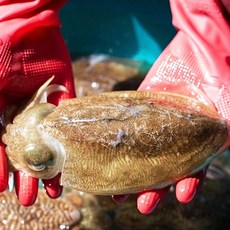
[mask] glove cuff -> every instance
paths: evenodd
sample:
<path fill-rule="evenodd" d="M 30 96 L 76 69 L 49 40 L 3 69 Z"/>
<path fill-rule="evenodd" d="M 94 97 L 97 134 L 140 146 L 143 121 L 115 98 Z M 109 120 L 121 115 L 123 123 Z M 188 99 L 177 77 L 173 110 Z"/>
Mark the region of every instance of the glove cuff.
<path fill-rule="evenodd" d="M 16 1 L 4 1 L 0 1 L 0 29 L 1 33 L 0 36 L 0 40 L 4 41 L 8 40 L 13 43 L 17 42 L 19 40 L 29 32 L 38 28 L 44 27 L 57 26 L 59 27 L 61 23 L 60 22 L 58 16 L 59 11 L 62 6 L 67 0 L 49 0 L 43 1 L 39 0 L 37 1 L 22 1 L 24 2 Z"/>

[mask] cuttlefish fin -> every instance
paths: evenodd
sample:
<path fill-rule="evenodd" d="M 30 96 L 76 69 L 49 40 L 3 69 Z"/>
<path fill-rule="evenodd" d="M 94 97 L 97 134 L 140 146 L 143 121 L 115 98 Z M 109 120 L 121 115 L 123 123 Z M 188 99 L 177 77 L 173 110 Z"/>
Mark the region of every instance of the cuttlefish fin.
<path fill-rule="evenodd" d="M 66 87 L 62 85 L 54 84 L 50 85 L 55 76 L 53 76 L 47 80 L 36 92 L 29 101 L 26 105 L 24 109 L 24 111 L 25 111 L 37 104 L 43 103 L 47 103 L 47 99 L 49 95 L 55 92 L 60 91 L 69 93 Z"/>

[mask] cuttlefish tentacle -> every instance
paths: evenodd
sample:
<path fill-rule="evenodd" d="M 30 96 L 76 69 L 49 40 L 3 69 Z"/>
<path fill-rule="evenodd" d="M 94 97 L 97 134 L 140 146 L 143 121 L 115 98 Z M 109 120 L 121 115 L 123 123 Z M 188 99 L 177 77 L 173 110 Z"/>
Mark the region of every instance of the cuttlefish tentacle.
<path fill-rule="evenodd" d="M 55 76 L 53 76 L 47 80 L 36 92 L 26 105 L 23 110 L 24 111 L 25 111 L 34 106 L 38 104 L 45 103 L 49 102 L 48 101 L 48 96 L 55 92 L 57 92 L 59 91 L 68 93 L 68 91 L 66 87 L 62 85 L 56 84 L 54 84 L 50 85 L 50 84 L 53 80 Z"/>
<path fill-rule="evenodd" d="M 36 127 L 47 114 L 51 113 L 55 108 L 54 104 L 47 103 L 47 97 L 54 92 L 60 91 L 67 92 L 69 91 L 63 86 L 59 85 L 49 85 L 54 77 L 52 77 L 43 84 L 24 107 L 25 108 L 16 115 L 12 124 L 8 124 L 6 127 L 6 133 L 2 137 L 3 142 L 7 145 L 6 150 L 9 160 L 13 167 L 12 170 L 21 170 L 32 175 L 34 171 L 42 171 L 45 176 L 46 169 L 53 173 L 51 173 L 50 177 L 55 175 L 60 171 L 58 167 L 55 166 L 56 161 L 59 165 L 59 160 L 57 161 L 59 156 L 58 154 L 55 158 L 55 154 L 44 144 Z M 41 176 L 48 179 L 49 177 Z"/>
<path fill-rule="evenodd" d="M 215 110 L 194 99 L 179 95 L 160 92 L 156 93 L 131 91 L 106 93 L 100 95 L 62 101 L 57 107 L 48 103 L 40 103 L 49 83 L 48 81 L 34 97 L 23 112 L 17 116 L 13 123 L 7 126 L 3 141 L 7 145 L 6 152 L 10 160 L 16 169 L 24 170 L 35 177 L 45 179 L 55 176 L 58 172 L 62 172 L 61 182 L 64 186 L 95 194 L 104 195 L 135 193 L 147 189 L 163 187 L 195 172 L 209 163 L 228 138 L 228 126 L 226 121 L 220 117 Z"/>

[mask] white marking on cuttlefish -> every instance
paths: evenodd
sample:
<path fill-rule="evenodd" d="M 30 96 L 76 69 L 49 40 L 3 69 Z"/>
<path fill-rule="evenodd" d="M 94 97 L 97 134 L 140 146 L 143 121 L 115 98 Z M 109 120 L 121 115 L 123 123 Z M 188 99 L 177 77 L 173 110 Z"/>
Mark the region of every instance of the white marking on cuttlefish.
<path fill-rule="evenodd" d="M 110 142 L 110 144 L 114 147 L 118 146 L 122 141 L 123 138 L 125 134 L 123 131 L 124 130 L 119 129 L 117 133 L 117 140 L 113 141 Z"/>
<path fill-rule="evenodd" d="M 67 117 L 63 116 L 60 118 L 68 122 L 77 123 L 89 122 L 93 122 L 98 121 L 103 119 L 100 118 L 96 118 L 82 119 L 73 119 L 75 118 L 71 119 Z"/>
<path fill-rule="evenodd" d="M 110 121 L 114 120 L 119 121 L 123 121 L 126 119 L 117 119 L 108 117 L 104 118 L 97 118 L 81 119 L 70 118 L 63 116 L 59 118 L 64 119 L 62 120 L 66 121 L 66 123 L 85 123 L 89 122 L 104 121 Z"/>

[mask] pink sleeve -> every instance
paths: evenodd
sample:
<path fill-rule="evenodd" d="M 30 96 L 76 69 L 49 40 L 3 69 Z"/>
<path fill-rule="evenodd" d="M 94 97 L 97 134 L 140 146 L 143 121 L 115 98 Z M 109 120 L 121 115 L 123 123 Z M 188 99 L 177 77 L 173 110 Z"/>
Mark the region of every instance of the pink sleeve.
<path fill-rule="evenodd" d="M 175 37 L 166 48 L 152 67 L 140 87 L 140 90 L 160 90 L 175 91 L 179 93 L 198 98 L 214 105 L 220 114 L 224 117 L 230 119 L 230 79 L 229 75 L 230 71 L 230 24 L 224 15 L 222 6 L 219 1 L 213 0 L 171 0 L 170 4 L 173 17 L 173 24 L 178 31 Z"/>
<path fill-rule="evenodd" d="M 27 32 L 39 27 L 54 26 L 60 26 L 60 22 L 58 16 L 59 11 L 62 6 L 67 0 L 36 0 L 32 1 L 10 0 L 0 0 L 0 39 L 3 41 L 10 40 L 10 42 L 14 42 L 20 39 Z"/>

